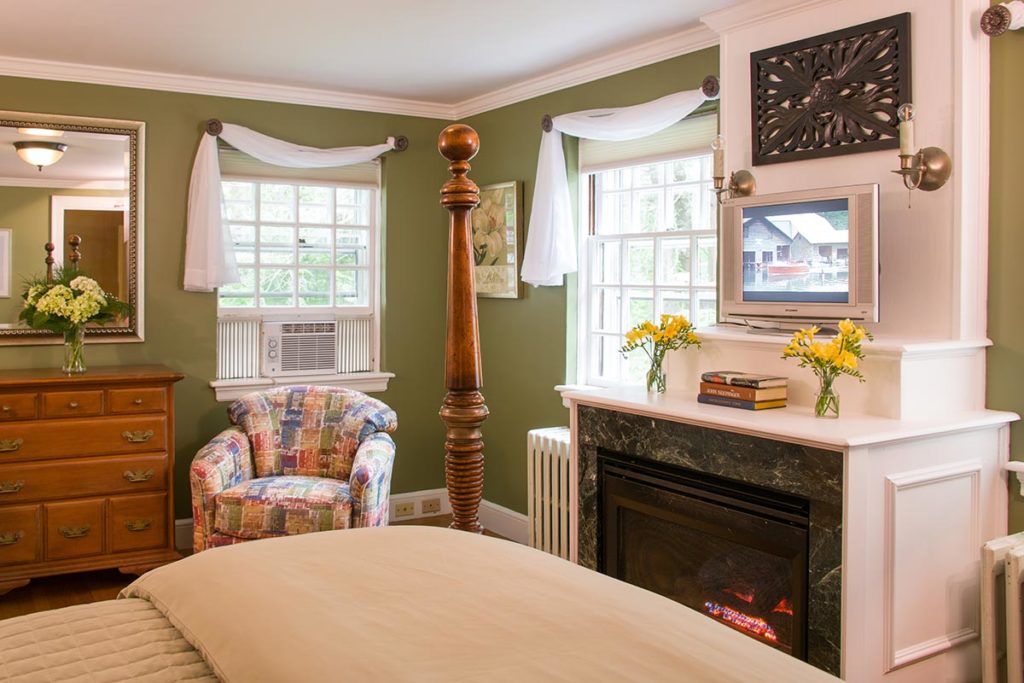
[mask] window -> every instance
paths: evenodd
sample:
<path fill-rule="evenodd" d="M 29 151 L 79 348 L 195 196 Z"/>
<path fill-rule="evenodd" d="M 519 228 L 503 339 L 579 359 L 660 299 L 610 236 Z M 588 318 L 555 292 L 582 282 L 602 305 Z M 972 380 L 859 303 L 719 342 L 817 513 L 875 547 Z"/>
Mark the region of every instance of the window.
<path fill-rule="evenodd" d="M 584 269 L 580 286 L 580 380 L 592 384 L 642 383 L 649 362 L 641 351 L 624 360 L 619 352 L 625 332 L 641 320 L 656 320 L 662 314 L 682 314 L 699 326 L 713 325 L 717 320 L 716 280 L 717 276 L 717 203 L 712 188 L 710 151 L 593 172 L 589 176 L 590 198 L 590 227 L 582 245 Z"/>
<path fill-rule="evenodd" d="M 223 213 L 230 232 L 241 281 L 218 289 L 218 339 L 217 380 L 212 383 L 219 400 L 230 400 L 255 389 L 276 384 L 311 382 L 340 385 L 365 391 L 384 391 L 391 374 L 380 372 L 380 349 L 379 163 L 372 163 L 338 169 L 288 169 L 269 166 L 230 149 L 221 149 Z"/>
<path fill-rule="evenodd" d="M 376 189 L 338 185 L 273 182 L 258 180 L 228 180 L 223 182 L 224 212 L 229 224 L 241 282 L 221 288 L 218 293 L 219 311 L 245 310 L 309 312 L 314 309 L 370 314 L 375 303 Z"/>

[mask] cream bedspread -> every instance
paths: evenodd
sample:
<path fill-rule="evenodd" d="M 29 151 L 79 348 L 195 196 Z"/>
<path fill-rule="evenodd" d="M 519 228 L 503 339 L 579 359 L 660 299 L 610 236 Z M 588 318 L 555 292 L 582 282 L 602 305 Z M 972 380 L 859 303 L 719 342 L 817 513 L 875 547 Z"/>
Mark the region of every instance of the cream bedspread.
<path fill-rule="evenodd" d="M 146 601 L 133 599 L 101 602 L 36 613 L 0 622 L 0 679 L 36 683 L 44 681 L 63 682 L 94 681 L 98 682 L 135 681 L 143 683 L 159 683 L 179 681 L 213 682 L 217 680 L 201 657 L 161 613 Z"/>
<path fill-rule="evenodd" d="M 739 634 L 665 598 L 514 543 L 437 528 L 403 526 L 326 532 L 262 541 L 211 550 L 145 574 L 122 592 L 122 596 L 150 599 L 203 655 L 218 676 L 231 683 L 321 681 L 532 681 L 821 682 L 838 679 Z"/>

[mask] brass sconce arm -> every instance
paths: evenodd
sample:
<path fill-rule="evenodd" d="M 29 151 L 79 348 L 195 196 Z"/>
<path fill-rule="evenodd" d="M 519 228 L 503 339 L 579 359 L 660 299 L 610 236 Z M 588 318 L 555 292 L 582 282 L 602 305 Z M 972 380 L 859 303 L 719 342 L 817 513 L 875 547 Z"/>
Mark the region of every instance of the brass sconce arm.
<path fill-rule="evenodd" d="M 730 174 L 729 182 L 727 188 L 725 185 L 725 180 L 724 176 L 717 176 L 713 177 L 714 187 L 712 191 L 716 193 L 717 198 L 720 203 L 727 199 L 738 197 L 747 197 L 756 194 L 756 179 L 750 171 L 746 170 L 740 170 Z"/>
<path fill-rule="evenodd" d="M 900 169 L 891 172 L 901 175 L 906 188 L 912 190 L 935 191 L 942 187 L 948 180 L 952 172 L 952 160 L 946 152 L 937 147 L 926 147 L 913 154 L 900 154 Z"/>

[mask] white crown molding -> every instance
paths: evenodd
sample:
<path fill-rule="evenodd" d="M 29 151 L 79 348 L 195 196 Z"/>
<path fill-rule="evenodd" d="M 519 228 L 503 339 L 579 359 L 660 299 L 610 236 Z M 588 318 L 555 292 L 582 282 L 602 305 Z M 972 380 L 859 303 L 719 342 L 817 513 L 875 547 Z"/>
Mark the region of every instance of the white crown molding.
<path fill-rule="evenodd" d="M 742 4 L 729 7 L 713 12 L 701 17 L 701 21 L 718 35 L 730 32 L 818 7 L 838 2 L 840 0 L 750 0 Z"/>
<path fill-rule="evenodd" d="M 717 35 L 704 26 L 698 25 L 682 31 L 644 44 L 608 54 L 460 102 L 454 105 L 455 118 L 461 118 L 481 113 L 550 93 L 624 72 L 719 44 Z M 679 83 L 680 87 L 699 87 L 699 83 Z"/>
<path fill-rule="evenodd" d="M 442 103 L 394 98 L 302 87 L 99 66 L 0 56 L 0 75 L 18 77 L 65 81 L 227 97 L 294 104 L 451 120 L 455 118 L 453 106 Z"/>

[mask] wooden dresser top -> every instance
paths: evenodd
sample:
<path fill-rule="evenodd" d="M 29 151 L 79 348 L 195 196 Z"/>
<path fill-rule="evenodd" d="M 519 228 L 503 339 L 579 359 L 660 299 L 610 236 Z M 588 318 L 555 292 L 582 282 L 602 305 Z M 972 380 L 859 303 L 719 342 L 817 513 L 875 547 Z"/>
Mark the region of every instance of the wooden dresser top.
<path fill-rule="evenodd" d="M 18 369 L 0 371 L 0 390 L 24 387 L 56 386 L 67 387 L 102 384 L 172 383 L 183 379 L 184 375 L 165 366 L 155 365 L 119 366 L 106 366 L 90 367 L 85 373 L 78 375 L 67 375 L 58 368 Z"/>

